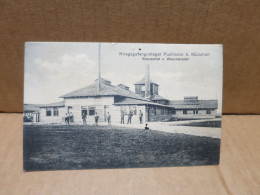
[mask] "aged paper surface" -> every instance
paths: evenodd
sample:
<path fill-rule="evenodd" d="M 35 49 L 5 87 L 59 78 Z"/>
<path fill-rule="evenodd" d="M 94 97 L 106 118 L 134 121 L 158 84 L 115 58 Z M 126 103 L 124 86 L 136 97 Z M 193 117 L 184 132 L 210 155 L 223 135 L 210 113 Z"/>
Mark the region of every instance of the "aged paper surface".
<path fill-rule="evenodd" d="M 24 114 L 24 167 L 25 171 L 48 170 L 118 168 L 181 166 L 203 165 L 215 165 L 219 163 L 222 105 L 222 45 L 151 44 L 115 43 L 47 43 L 27 42 L 25 49 Z"/>

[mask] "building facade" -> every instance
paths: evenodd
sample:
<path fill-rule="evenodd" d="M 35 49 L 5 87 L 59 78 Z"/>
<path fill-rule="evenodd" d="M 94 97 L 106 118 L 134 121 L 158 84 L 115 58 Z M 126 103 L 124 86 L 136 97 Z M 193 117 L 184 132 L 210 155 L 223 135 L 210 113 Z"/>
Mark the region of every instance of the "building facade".
<path fill-rule="evenodd" d="M 157 121 L 170 119 L 171 115 L 174 111 L 173 107 L 166 105 L 155 103 L 149 99 L 147 99 L 138 94 L 131 92 L 127 86 L 121 84 L 117 86 L 112 85 L 111 82 L 104 79 L 100 79 L 99 84 L 97 80 L 94 84 L 62 96 L 63 100 L 62 102 L 44 105 L 40 106 L 40 122 L 55 123 L 64 122 L 64 118 L 67 112 L 71 116 L 73 116 L 73 122 L 78 123 L 82 123 L 82 118 L 83 112 L 87 117 L 87 122 L 94 122 L 94 117 L 96 113 L 99 117 L 99 122 L 106 122 L 108 112 L 111 116 L 111 121 L 117 122 L 121 122 L 122 113 L 124 113 L 125 122 L 127 122 L 128 116 L 131 111 L 132 115 L 132 123 L 139 123 L 139 116 L 140 110 L 143 114 L 143 121 Z M 97 91 L 98 85 L 100 85 L 100 89 Z"/>

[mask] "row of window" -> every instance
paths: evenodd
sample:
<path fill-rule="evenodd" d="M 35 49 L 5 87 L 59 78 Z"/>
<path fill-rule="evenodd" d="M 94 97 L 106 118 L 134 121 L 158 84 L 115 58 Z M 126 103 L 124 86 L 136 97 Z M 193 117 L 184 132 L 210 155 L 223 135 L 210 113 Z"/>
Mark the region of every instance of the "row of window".
<path fill-rule="evenodd" d="M 183 110 L 183 114 L 186 115 L 188 111 L 189 110 Z M 193 114 L 198 114 L 198 110 L 193 110 Z M 206 110 L 206 114 L 211 114 L 211 110 Z"/>
<path fill-rule="evenodd" d="M 82 106 L 81 108 L 82 114 L 83 116 L 83 114 L 92 116 L 95 115 L 95 111 L 96 113 L 95 108 L 96 107 L 90 106 L 92 107 Z"/>
<path fill-rule="evenodd" d="M 95 107 L 91 107 L 83 106 L 81 108 L 82 112 L 82 116 L 83 114 L 88 115 L 95 115 Z M 176 112 L 175 110 L 171 110 L 165 109 L 167 110 L 161 109 L 161 114 L 176 114 Z M 58 107 L 54 107 L 53 110 L 53 116 L 59 116 L 59 111 Z M 52 108 L 46 108 L 46 116 L 52 116 Z M 156 108 L 155 106 L 154 108 L 154 112 L 155 116 L 156 114 L 160 114 Z M 188 114 L 188 110 L 183 110 L 183 114 L 186 115 Z M 193 114 L 198 114 L 198 110 L 193 110 Z M 206 110 L 206 114 L 211 114 L 211 110 Z M 68 112 L 70 112 L 72 108 L 70 105 L 68 108 Z"/>
<path fill-rule="evenodd" d="M 159 109 L 155 107 L 151 109 L 154 111 L 154 115 L 163 114 L 161 115 L 167 114 L 171 114 L 175 115 L 176 114 L 176 110 L 164 109 Z M 198 110 L 191 110 L 195 115 L 198 114 Z M 183 114 L 186 115 L 188 114 L 188 110 L 183 110 Z M 206 114 L 211 114 L 211 110 L 206 110 Z"/>
<path fill-rule="evenodd" d="M 175 110 L 168 109 L 164 108 L 159 108 L 159 109 L 156 107 L 152 107 L 150 108 L 154 111 L 154 115 L 161 115 L 159 114 L 163 115 L 167 114 L 167 115 L 171 114 L 175 114 Z"/>
<path fill-rule="evenodd" d="M 53 115 L 54 116 L 59 116 L 59 111 L 58 107 L 55 107 L 53 108 L 46 108 L 46 116 L 52 116 L 53 113 Z M 82 116 L 83 114 L 88 115 L 95 115 L 95 107 L 82 107 Z M 68 113 L 70 113 L 72 109 L 72 107 L 70 106 L 68 106 Z M 53 109 L 53 111 L 52 113 L 52 109 Z"/>
<path fill-rule="evenodd" d="M 54 107 L 53 110 L 53 116 L 59 116 L 59 112 L 58 107 Z M 52 108 L 46 108 L 46 116 L 52 116 Z"/>
<path fill-rule="evenodd" d="M 156 107 L 154 107 L 154 113 L 155 115 L 160 114 L 164 115 L 165 114 L 171 114 L 175 115 L 176 114 L 176 110 L 168 110 L 160 109 L 156 109 Z M 194 115 L 198 114 L 198 110 L 192 110 L 192 111 Z M 183 110 L 183 114 L 186 115 L 188 114 L 188 110 Z M 211 114 L 211 110 L 206 110 L 206 114 Z"/>

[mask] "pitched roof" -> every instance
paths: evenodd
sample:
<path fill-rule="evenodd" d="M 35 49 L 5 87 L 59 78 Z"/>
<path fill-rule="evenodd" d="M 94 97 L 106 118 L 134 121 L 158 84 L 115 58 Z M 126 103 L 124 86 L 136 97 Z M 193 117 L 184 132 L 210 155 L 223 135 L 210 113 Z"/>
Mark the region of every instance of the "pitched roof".
<path fill-rule="evenodd" d="M 62 97 L 60 98 L 79 97 L 85 97 L 104 96 L 119 96 L 128 97 L 136 99 L 140 99 L 146 101 L 150 101 L 140 95 L 128 90 L 121 88 L 123 87 L 116 86 L 102 82 L 101 81 L 100 85 L 101 88 L 99 92 L 97 90 L 97 83 L 95 83 L 93 84 L 80 89 L 64 95 L 59 97 Z"/>
<path fill-rule="evenodd" d="M 157 106 L 168 107 L 172 108 L 174 107 L 165 105 L 152 102 L 140 100 L 130 98 L 126 98 L 114 104 L 115 105 L 153 105 Z"/>
<path fill-rule="evenodd" d="M 156 94 L 154 94 L 151 98 L 151 100 L 168 100 L 168 99 Z"/>
<path fill-rule="evenodd" d="M 172 100 L 174 101 L 170 101 L 170 105 L 174 107 L 176 109 L 217 109 L 218 107 L 218 101 L 216 100 L 200 100 L 193 102 L 189 102 L 182 100 Z"/>
<path fill-rule="evenodd" d="M 139 81 L 134 84 L 136 85 L 141 84 L 145 84 L 145 77 L 144 77 Z M 150 83 L 153 84 L 159 85 L 153 81 L 150 79 Z"/>
<path fill-rule="evenodd" d="M 25 111 L 30 112 L 39 111 L 39 106 L 41 105 L 37 104 L 24 104 L 23 108 L 24 110 Z"/>
<path fill-rule="evenodd" d="M 40 107 L 64 107 L 65 103 L 64 105 L 64 101 L 59 102 L 54 103 L 46 104 L 39 106 Z"/>

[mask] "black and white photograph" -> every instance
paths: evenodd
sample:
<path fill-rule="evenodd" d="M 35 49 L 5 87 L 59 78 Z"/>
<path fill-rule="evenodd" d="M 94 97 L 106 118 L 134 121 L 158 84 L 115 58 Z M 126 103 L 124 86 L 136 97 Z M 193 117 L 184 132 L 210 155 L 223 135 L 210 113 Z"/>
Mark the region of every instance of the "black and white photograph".
<path fill-rule="evenodd" d="M 68 42 L 26 42 L 25 47 L 24 76 L 23 150 L 23 166 L 25 171 L 92 169 L 136 168 L 186 166 L 219 165 L 220 155 L 222 102 L 223 57 L 222 44 L 170 44 L 124 43 Z"/>

